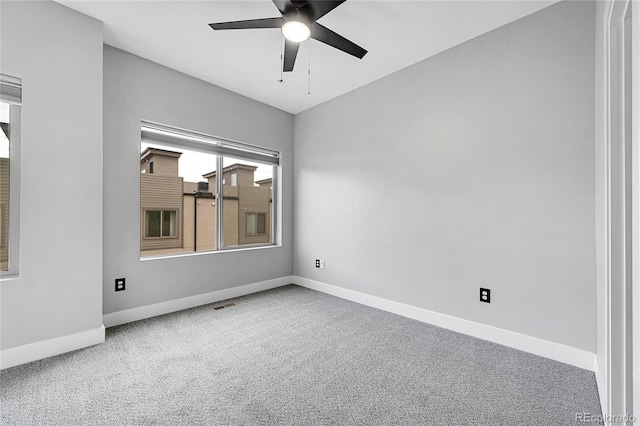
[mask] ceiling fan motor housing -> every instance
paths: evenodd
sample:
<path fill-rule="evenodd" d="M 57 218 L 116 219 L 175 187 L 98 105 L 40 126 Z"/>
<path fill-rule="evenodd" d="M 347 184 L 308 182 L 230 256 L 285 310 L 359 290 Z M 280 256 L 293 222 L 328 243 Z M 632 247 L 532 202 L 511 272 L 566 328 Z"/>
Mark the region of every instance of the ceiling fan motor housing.
<path fill-rule="evenodd" d="M 304 23 L 307 27 L 311 28 L 312 21 L 311 17 L 308 16 L 302 12 L 296 9 L 286 13 L 282 16 L 283 20 L 283 24 L 291 21 L 295 21 Z"/>

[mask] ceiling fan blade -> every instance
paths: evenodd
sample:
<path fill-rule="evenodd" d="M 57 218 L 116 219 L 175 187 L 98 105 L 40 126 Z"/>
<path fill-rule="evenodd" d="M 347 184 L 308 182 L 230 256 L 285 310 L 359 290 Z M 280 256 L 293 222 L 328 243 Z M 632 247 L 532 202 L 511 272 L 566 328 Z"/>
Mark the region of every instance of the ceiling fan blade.
<path fill-rule="evenodd" d="M 303 7 L 299 7 L 299 11 L 305 14 L 310 17 L 313 22 L 317 20 L 337 7 L 341 4 L 347 0 L 328 1 L 330 0 L 316 0 L 314 1 L 308 1 Z"/>
<path fill-rule="evenodd" d="M 367 51 L 361 47 L 323 26 L 317 23 L 314 23 L 311 28 L 311 38 L 315 39 L 343 51 L 360 59 L 366 55 Z"/>
<path fill-rule="evenodd" d="M 280 28 L 282 24 L 282 20 L 281 16 L 276 18 L 268 18 L 248 20 L 235 21 L 218 23 L 212 23 L 208 25 L 215 30 L 243 29 L 275 28 Z"/>
<path fill-rule="evenodd" d="M 300 44 L 295 42 L 290 41 L 285 39 L 285 47 L 283 69 L 284 72 L 288 72 L 292 71 L 295 63 L 296 58 Z"/>

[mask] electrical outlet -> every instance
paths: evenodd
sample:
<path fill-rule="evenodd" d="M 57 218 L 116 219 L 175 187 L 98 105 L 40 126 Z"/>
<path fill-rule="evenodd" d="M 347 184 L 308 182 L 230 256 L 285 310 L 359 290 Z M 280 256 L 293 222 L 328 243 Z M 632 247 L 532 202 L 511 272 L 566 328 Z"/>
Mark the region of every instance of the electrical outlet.
<path fill-rule="evenodd" d="M 126 289 L 125 286 L 125 278 L 118 278 L 116 279 L 115 280 L 115 291 L 123 291 Z"/>
<path fill-rule="evenodd" d="M 325 261 L 320 259 L 316 259 L 315 262 L 315 267 L 317 268 L 324 269 L 325 267 Z"/>
<path fill-rule="evenodd" d="M 490 289 L 482 288 L 480 288 L 480 300 L 481 302 L 490 303 Z"/>
<path fill-rule="evenodd" d="M 317 259 L 315 261 L 315 266 L 316 268 L 320 268 L 320 261 L 321 260 Z"/>

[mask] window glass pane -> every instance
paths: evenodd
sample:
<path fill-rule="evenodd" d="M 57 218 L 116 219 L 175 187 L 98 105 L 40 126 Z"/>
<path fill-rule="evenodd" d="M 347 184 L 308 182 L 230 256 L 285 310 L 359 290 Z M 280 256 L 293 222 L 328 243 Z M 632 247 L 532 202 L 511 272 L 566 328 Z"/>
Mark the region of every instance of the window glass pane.
<path fill-rule="evenodd" d="M 223 160 L 223 177 L 231 185 L 223 184 L 223 234 L 225 247 L 255 244 L 273 243 L 273 186 L 274 166 L 225 156 Z"/>
<path fill-rule="evenodd" d="M 140 158 L 140 211 L 157 210 L 157 226 L 153 230 L 155 238 L 141 238 L 141 257 L 188 253 L 199 251 L 210 251 L 216 249 L 215 222 L 216 216 L 215 189 L 217 156 L 181 147 L 159 144 L 153 144 L 142 142 Z M 146 237 L 151 237 L 147 231 Z"/>
<path fill-rule="evenodd" d="M 251 235 L 252 234 L 256 234 L 257 232 L 256 218 L 257 214 L 247 214 L 247 234 Z"/>
<path fill-rule="evenodd" d="M 247 216 L 246 227 L 246 231 L 247 235 L 251 235 L 266 234 L 266 213 L 248 213 Z"/>
<path fill-rule="evenodd" d="M 10 215 L 10 154 L 10 113 L 11 105 L 5 102 L 0 102 L 0 126 L 1 130 L 0 135 L 0 270 L 5 271 L 9 271 L 9 255 Z"/>
<path fill-rule="evenodd" d="M 258 214 L 257 216 L 256 233 L 259 234 L 265 234 L 266 230 L 266 214 Z"/>
<path fill-rule="evenodd" d="M 161 212 L 159 211 L 146 211 L 146 229 L 145 236 L 149 238 L 160 237 L 161 233 L 160 232 L 160 228 L 161 220 L 160 222 Z"/>
<path fill-rule="evenodd" d="M 175 231 L 176 211 L 163 211 L 162 218 L 162 237 L 175 237 Z"/>

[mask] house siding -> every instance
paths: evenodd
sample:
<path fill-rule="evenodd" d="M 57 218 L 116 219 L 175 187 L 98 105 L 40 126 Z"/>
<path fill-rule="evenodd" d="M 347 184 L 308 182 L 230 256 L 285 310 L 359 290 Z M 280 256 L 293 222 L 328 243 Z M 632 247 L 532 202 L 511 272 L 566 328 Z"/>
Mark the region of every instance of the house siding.
<path fill-rule="evenodd" d="M 140 179 L 141 190 L 140 197 L 141 202 L 140 215 L 140 240 L 141 250 L 146 250 L 166 248 L 181 248 L 183 245 L 183 198 L 182 194 L 183 186 L 183 179 L 179 177 L 162 176 L 141 174 Z M 175 210 L 177 223 L 176 238 L 145 238 L 145 210 Z"/>

